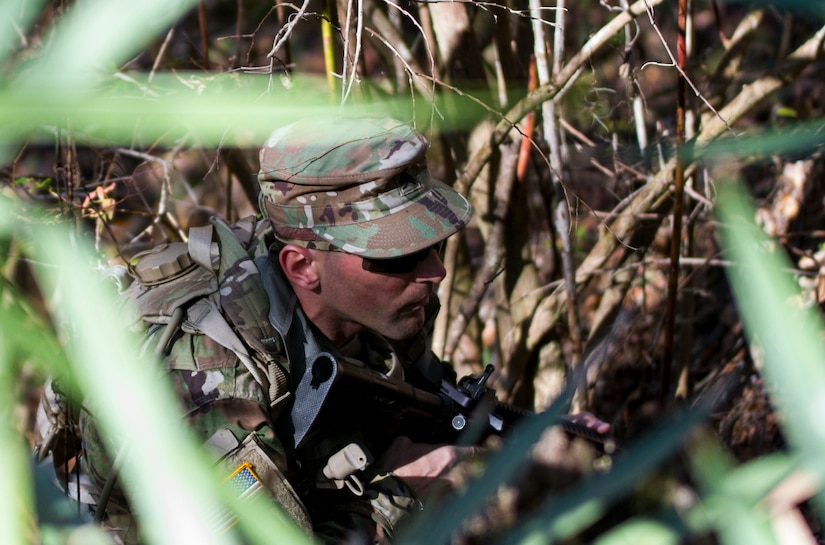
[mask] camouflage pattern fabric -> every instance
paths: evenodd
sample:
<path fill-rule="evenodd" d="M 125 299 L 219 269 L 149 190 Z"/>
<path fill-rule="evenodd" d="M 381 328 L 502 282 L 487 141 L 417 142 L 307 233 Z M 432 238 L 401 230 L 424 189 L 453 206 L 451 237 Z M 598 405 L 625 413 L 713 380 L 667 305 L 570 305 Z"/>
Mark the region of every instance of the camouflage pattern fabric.
<path fill-rule="evenodd" d="M 462 229 L 471 220 L 472 208 L 467 199 L 445 184 L 431 177 L 424 158 L 429 145 L 425 138 L 408 125 L 397 120 L 384 118 L 322 120 L 296 123 L 273 131 L 260 153 L 261 205 L 276 227 L 281 226 L 311 230 L 331 247 L 362 256 L 377 259 L 399 257 L 427 248 Z M 289 240 L 284 241 L 309 246 L 306 240 Z"/>
<path fill-rule="evenodd" d="M 205 444 L 219 431 L 228 430 L 238 443 L 255 444 L 254 457 L 241 450 L 228 458 L 232 463 L 253 462 L 256 472 L 261 475 L 273 500 L 280 504 L 293 519 L 325 543 L 339 543 L 355 534 L 379 541 L 390 539 L 404 515 L 421 509 L 420 502 L 402 480 L 377 468 L 367 468 L 360 477 L 366 484 L 366 493 L 358 498 L 346 490 L 326 494 L 291 486 L 292 481 L 301 479 L 291 464 L 276 430 L 276 418 L 281 406 L 274 406 L 271 393 L 238 358 L 236 354 L 206 335 L 190 332 L 183 332 L 173 337 L 163 362 L 181 405 L 187 424 Z M 249 293 L 265 293 L 265 301 L 257 301 L 261 309 L 275 307 L 269 318 L 279 341 L 266 344 L 270 360 L 290 366 L 312 356 L 321 349 L 339 353 L 310 328 L 285 280 L 274 269 L 258 276 L 259 262 L 277 266 L 277 260 L 263 257 L 254 262 L 256 270 L 253 276 L 261 285 Z M 80 425 L 83 437 L 82 468 L 97 488 L 102 489 L 111 473 L 114 459 L 97 428 L 93 409 L 81 412 Z M 117 544 L 134 545 L 140 544 L 139 525 L 122 490 L 115 486 L 102 524 Z M 394 360 L 406 361 L 404 356 L 392 351 L 382 338 L 366 334 L 364 350 L 370 366 L 387 369 Z M 200 297 L 215 295 L 206 288 L 203 276 L 193 274 L 182 280 L 187 286 L 201 287 Z M 168 326 L 162 323 L 153 328 L 146 349 L 152 349 Z M 319 436 L 339 438 L 350 430 L 320 430 Z M 244 276 L 242 268 L 227 266 L 228 277 Z M 152 320 L 166 322 L 169 315 L 163 312 Z M 282 339 L 298 339 L 293 343 L 284 343 Z M 160 306 L 174 306 L 173 302 L 167 301 Z"/>
<path fill-rule="evenodd" d="M 265 475 L 270 492 L 282 489 L 287 492 L 272 494 L 298 524 L 311 524 L 315 536 L 325 543 L 340 543 L 354 534 L 374 539 L 391 537 L 404 516 L 421 508 L 420 502 L 402 481 L 389 474 L 370 469 L 367 478 L 367 493 L 359 498 L 344 490 L 335 494 L 314 496 L 314 500 L 305 506 L 290 500 L 296 494 L 287 479 L 293 475 L 268 410 L 268 397 L 233 353 L 202 335 L 186 334 L 174 343 L 167 361 L 170 376 L 179 399 L 183 402 L 187 423 L 204 442 L 220 429 L 229 429 L 238 440 L 254 435 L 254 441 L 277 471 L 264 472 L 260 463 L 256 463 L 256 470 Z M 113 457 L 109 454 L 89 412 L 81 418 L 84 438 L 83 462 L 85 471 L 100 490 L 111 470 Z M 139 545 L 138 521 L 133 518 L 127 499 L 117 487 L 108 504 L 103 526 L 117 542 L 126 545 Z M 272 481 L 275 474 L 284 480 L 280 486 Z M 305 508 L 312 522 L 306 520 Z"/>
<path fill-rule="evenodd" d="M 364 422 L 350 422 L 349 427 L 315 430 L 319 442 L 300 469 L 288 459 L 283 436 L 279 437 L 278 415 L 289 393 L 285 382 L 325 350 L 337 357 L 361 358 L 372 368 L 388 370 L 397 361 L 410 381 L 431 383 L 441 377 L 441 364 L 429 351 L 425 332 L 409 342 L 392 345 L 377 336 L 363 335 L 360 353 L 343 355 L 308 322 L 273 256 L 266 256 L 265 234 L 259 233 L 252 222 L 244 222 L 228 235 L 230 226 L 217 220 L 212 223 L 218 238 L 190 236 L 189 253 L 197 265 L 161 289 L 136 286 L 129 294 L 139 304 L 142 322 L 153 324 L 151 342 L 161 348 L 170 379 L 183 406 L 185 420 L 205 444 L 215 446 L 214 439 L 229 433 L 234 442 L 249 446 L 230 455 L 232 463 L 251 463 L 272 497 L 303 527 L 311 526 L 319 539 L 333 544 L 357 535 L 374 542 L 389 540 L 406 514 L 422 506 L 404 481 L 376 467 L 369 467 L 358 475 L 366 490 L 359 497 L 347 490 L 318 491 L 316 471 L 340 446 L 357 439 Z M 408 125 L 392 118 L 303 121 L 274 131 L 260 152 L 261 207 L 276 229 L 283 227 L 313 232 L 319 241 L 283 239 L 291 243 L 337 250 L 375 259 L 387 259 L 411 254 L 431 246 L 463 228 L 471 219 L 472 209 L 466 198 L 445 184 L 431 177 L 426 165 L 427 140 Z M 80 416 L 84 436 L 82 466 L 95 485 L 102 489 L 112 470 L 113 460 L 95 426 L 93 411 Z M 137 543 L 138 531 L 125 496 L 117 489 L 107 507 L 105 525 L 121 544 Z M 212 255 L 212 242 L 219 242 L 220 252 Z M 184 314 L 183 322 L 177 326 L 172 317 Z M 378 460 L 381 452 L 371 453 Z"/>
<path fill-rule="evenodd" d="M 403 519 L 403 515 L 423 510 L 424 506 L 404 481 L 391 473 L 371 469 L 366 471 L 367 488 L 364 497 L 356 498 L 341 493 L 331 494 L 323 500 L 317 502 L 316 515 L 319 522 L 315 528 L 315 532 L 325 543 L 334 544 L 345 542 L 354 543 L 390 543 L 395 536 Z"/>
<path fill-rule="evenodd" d="M 282 471 L 286 471 L 286 457 L 272 427 L 269 395 L 253 377 L 247 368 L 240 364 L 236 355 L 204 335 L 186 334 L 173 343 L 169 356 L 165 359 L 171 380 L 189 426 L 204 443 L 219 429 L 226 428 L 240 441 L 254 433 L 271 461 Z M 83 412 L 81 418 L 84 450 L 82 458 L 84 471 L 101 490 L 111 472 L 114 457 L 107 450 L 102 436 L 98 432 L 93 412 Z M 134 522 L 126 524 L 131 508 L 118 486 L 106 507 L 107 516 L 103 525 L 124 544 L 131 545 L 140 543 Z M 155 340 L 160 336 L 160 329 L 154 336 Z"/>

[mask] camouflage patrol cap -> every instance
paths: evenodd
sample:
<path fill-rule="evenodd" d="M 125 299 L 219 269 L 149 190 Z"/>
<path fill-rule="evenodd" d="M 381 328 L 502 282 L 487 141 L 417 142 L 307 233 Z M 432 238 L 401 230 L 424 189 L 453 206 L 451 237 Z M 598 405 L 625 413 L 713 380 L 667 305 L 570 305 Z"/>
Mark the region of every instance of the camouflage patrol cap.
<path fill-rule="evenodd" d="M 333 120 L 295 123 L 275 130 L 260 151 L 261 207 L 276 227 L 284 227 L 310 230 L 332 248 L 374 259 L 392 258 L 413 253 L 439 242 L 463 228 L 471 218 L 472 208 L 467 199 L 450 187 L 430 176 L 424 157 L 429 145 L 423 136 L 401 121 L 385 118 L 341 118 Z M 307 241 L 285 240 L 305 245 Z"/>

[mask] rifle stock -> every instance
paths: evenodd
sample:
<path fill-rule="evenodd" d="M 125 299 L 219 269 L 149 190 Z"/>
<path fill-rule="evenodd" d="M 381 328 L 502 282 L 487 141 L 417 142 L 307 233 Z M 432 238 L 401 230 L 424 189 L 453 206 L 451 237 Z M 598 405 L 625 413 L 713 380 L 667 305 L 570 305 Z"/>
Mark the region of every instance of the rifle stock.
<path fill-rule="evenodd" d="M 375 434 L 385 437 L 404 435 L 417 442 L 438 443 L 479 443 L 491 435 L 506 435 L 522 418 L 530 416 L 533 412 L 499 402 L 493 390 L 485 385 L 494 369 L 490 364 L 481 376 L 467 375 L 454 385 L 444 379 L 438 392 L 422 390 L 408 383 L 347 360 L 340 361 L 329 353 L 321 353 L 308 367 L 296 390 L 296 400 L 300 403 L 291 413 L 285 442 L 288 452 L 299 449 L 319 418 L 332 425 L 352 425 L 353 420 L 367 424 L 362 427 L 367 436 L 371 428 L 380 432 Z M 610 436 L 599 434 L 586 427 L 561 418 L 559 424 L 568 434 L 588 440 L 605 453 L 612 453 L 615 449 L 615 441 Z M 367 441 L 380 448 L 380 440 Z M 290 445 L 289 434 L 293 440 Z"/>

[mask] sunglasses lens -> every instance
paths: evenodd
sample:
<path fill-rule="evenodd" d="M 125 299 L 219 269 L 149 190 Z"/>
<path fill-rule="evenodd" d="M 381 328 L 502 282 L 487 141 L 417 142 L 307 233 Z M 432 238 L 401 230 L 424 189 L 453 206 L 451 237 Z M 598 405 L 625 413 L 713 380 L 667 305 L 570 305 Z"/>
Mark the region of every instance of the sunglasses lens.
<path fill-rule="evenodd" d="M 443 242 L 437 244 L 411 254 L 396 258 L 388 259 L 372 259 L 364 258 L 364 268 L 372 272 L 387 274 L 404 274 L 412 272 L 419 264 L 429 257 L 430 252 L 434 250 L 440 255 Z"/>

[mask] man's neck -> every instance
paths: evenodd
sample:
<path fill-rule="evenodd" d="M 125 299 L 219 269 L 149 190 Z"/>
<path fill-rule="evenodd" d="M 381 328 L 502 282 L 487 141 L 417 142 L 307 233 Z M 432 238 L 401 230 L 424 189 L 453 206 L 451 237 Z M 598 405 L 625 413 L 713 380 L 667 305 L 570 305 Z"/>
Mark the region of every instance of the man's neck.
<path fill-rule="evenodd" d="M 299 293 L 298 302 L 307 318 L 314 326 L 317 330 L 327 338 L 334 347 L 340 349 L 357 338 L 360 333 L 366 329 L 363 326 L 350 321 L 345 321 L 336 316 L 330 316 L 326 310 L 326 305 L 312 305 L 313 300 L 307 301 L 303 300 Z"/>

